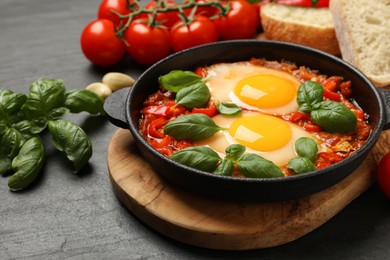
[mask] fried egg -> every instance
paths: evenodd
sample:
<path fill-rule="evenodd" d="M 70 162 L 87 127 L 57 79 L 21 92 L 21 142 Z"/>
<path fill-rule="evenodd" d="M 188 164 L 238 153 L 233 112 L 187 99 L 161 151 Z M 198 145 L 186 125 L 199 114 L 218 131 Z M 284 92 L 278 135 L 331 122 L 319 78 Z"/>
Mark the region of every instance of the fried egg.
<path fill-rule="evenodd" d="M 297 90 L 301 83 L 293 76 L 289 73 L 252 64 L 249 62 L 237 62 L 235 63 L 221 63 L 210 66 L 207 70 L 208 77 L 207 84 L 211 93 L 211 99 L 215 102 L 232 102 L 246 109 L 276 115 L 284 115 L 298 110 L 298 105 L 296 101 Z"/>
<path fill-rule="evenodd" d="M 196 141 L 194 145 L 207 146 L 213 149 L 223 157 L 226 155 L 225 150 L 230 144 L 240 144 L 246 146 L 246 152 L 256 154 L 274 162 L 279 167 L 286 165 L 291 158 L 297 157 L 295 149 L 295 141 L 301 137 L 307 137 L 315 139 L 312 135 L 301 128 L 299 126 L 283 120 L 277 117 L 256 112 L 251 112 L 245 111 L 238 117 L 233 117 L 225 116 L 220 114 L 213 117 L 214 122 L 218 125 L 227 129 L 218 132 L 213 136 L 207 139 Z"/>

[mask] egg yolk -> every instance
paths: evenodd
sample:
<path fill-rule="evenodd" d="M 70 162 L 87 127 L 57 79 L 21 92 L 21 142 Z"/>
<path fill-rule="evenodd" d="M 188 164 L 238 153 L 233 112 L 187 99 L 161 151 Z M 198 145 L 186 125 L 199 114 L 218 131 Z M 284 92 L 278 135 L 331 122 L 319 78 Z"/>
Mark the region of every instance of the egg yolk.
<path fill-rule="evenodd" d="M 260 108 L 271 108 L 278 107 L 284 105 L 288 103 L 295 98 L 297 90 L 296 83 L 290 80 L 280 77 L 274 75 L 266 74 L 259 74 L 245 78 L 238 82 L 234 89 L 234 92 L 237 97 L 244 102 L 249 105 Z"/>
<path fill-rule="evenodd" d="M 237 142 L 254 150 L 265 152 L 275 150 L 284 146 L 289 142 L 292 137 L 292 129 L 287 123 L 280 119 L 275 117 L 264 115 L 252 116 L 240 117 L 233 122 L 228 131 L 231 136 L 235 138 Z"/>

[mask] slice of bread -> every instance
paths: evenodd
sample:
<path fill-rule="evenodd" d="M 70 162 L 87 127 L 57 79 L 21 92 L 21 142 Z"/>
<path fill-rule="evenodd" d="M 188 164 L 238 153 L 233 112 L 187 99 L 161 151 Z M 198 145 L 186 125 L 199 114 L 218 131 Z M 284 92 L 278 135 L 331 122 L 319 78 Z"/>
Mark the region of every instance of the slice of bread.
<path fill-rule="evenodd" d="M 274 40 L 295 43 L 311 47 L 336 55 L 340 55 L 340 50 L 336 36 L 332 14 L 328 8 L 310 8 L 271 3 L 262 5 L 260 13 L 262 26 L 264 31 L 265 37 L 270 40 Z"/>
<path fill-rule="evenodd" d="M 360 70 L 378 87 L 390 86 L 390 0 L 331 0 L 330 3 L 330 9 L 334 19 L 336 33 L 339 43 L 343 59 L 356 67 Z"/>

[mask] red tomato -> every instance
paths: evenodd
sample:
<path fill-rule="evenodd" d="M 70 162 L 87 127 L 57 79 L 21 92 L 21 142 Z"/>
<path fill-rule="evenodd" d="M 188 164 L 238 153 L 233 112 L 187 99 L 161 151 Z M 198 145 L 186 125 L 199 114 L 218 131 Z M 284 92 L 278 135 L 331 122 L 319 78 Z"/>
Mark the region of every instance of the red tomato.
<path fill-rule="evenodd" d="M 265 4 L 270 2 L 270 0 L 263 0 L 260 2 L 252 5 L 255 7 L 256 11 L 259 16 L 259 27 L 263 26 L 261 24 L 261 19 L 260 14 L 261 10 L 261 6 Z"/>
<path fill-rule="evenodd" d="M 175 52 L 199 45 L 218 41 L 218 33 L 215 24 L 210 20 L 206 17 L 202 16 L 198 16 L 188 25 L 184 24 L 182 21 L 178 21 L 173 27 L 170 33 L 171 37 L 172 45 L 173 49 Z"/>
<path fill-rule="evenodd" d="M 255 7 L 244 0 L 230 0 L 231 9 L 226 16 L 222 16 L 214 20 L 216 26 L 220 37 L 223 40 L 240 39 L 253 38 L 257 30 L 259 23 L 259 15 L 256 10 Z"/>
<path fill-rule="evenodd" d="M 103 0 L 100 5 L 98 11 L 98 19 L 107 19 L 113 21 L 113 22 L 117 27 L 120 23 L 120 20 L 118 16 L 112 12 L 110 11 L 112 10 L 122 15 L 125 15 L 131 12 L 127 6 L 127 0 Z M 130 3 L 134 1 L 130 0 Z"/>
<path fill-rule="evenodd" d="M 178 11 L 171 11 L 169 12 L 163 12 L 157 13 L 156 20 L 158 22 L 162 22 L 161 24 L 169 28 L 173 26 L 173 24 L 179 20 L 181 19 L 178 15 Z M 150 10 L 156 10 L 164 8 L 163 4 L 164 2 L 160 0 L 158 0 L 160 4 L 157 4 L 154 0 L 150 2 L 145 6 L 145 9 Z M 176 4 L 174 0 L 167 0 L 166 3 L 170 6 L 175 6 Z"/>
<path fill-rule="evenodd" d="M 218 8 L 213 6 L 200 6 L 202 7 L 197 7 L 197 9 L 195 11 L 195 15 L 200 15 L 208 17 L 210 17 L 218 13 Z M 184 11 L 187 16 L 191 14 L 192 8 L 187 8 L 189 9 L 185 9 Z M 209 1 L 207 0 L 195 0 L 195 2 L 200 3 L 206 3 Z M 183 2 L 184 6 L 186 3 L 187 5 L 189 1 L 187 0 Z"/>
<path fill-rule="evenodd" d="M 114 64 L 120 61 L 124 55 L 125 51 L 125 45 L 123 41 L 116 35 L 114 26 L 113 22 L 105 19 L 98 19 L 88 24 L 84 29 L 81 35 L 81 47 L 84 54 L 92 63 L 101 66 L 109 66 Z"/>
<path fill-rule="evenodd" d="M 142 20 L 135 20 L 129 26 L 125 33 L 125 41 L 129 44 L 126 48 L 131 57 L 138 63 L 146 65 L 150 65 L 169 55 L 171 50 L 170 36 L 168 28 L 152 27 L 148 25 L 146 21 Z"/>
<path fill-rule="evenodd" d="M 382 158 L 378 166 L 377 171 L 377 177 L 378 183 L 380 187 L 386 196 L 386 197 L 390 199 L 390 152 L 389 152 Z"/>

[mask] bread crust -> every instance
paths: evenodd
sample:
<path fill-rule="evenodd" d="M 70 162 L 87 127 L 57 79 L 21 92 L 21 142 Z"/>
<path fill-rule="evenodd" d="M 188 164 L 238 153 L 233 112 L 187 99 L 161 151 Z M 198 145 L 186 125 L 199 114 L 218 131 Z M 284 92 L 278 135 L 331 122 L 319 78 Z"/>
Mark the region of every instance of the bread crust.
<path fill-rule="evenodd" d="M 375 86 L 380 87 L 390 86 L 390 73 L 385 73 L 382 75 L 374 75 L 369 72 L 376 68 L 374 68 L 377 61 L 374 60 L 370 61 L 372 65 L 363 64 L 362 59 L 361 50 L 364 49 L 371 50 L 370 46 L 364 45 L 361 40 L 359 41 L 358 37 L 362 37 L 360 32 L 354 32 L 349 20 L 351 19 L 346 12 L 346 5 L 350 5 L 352 1 L 344 0 L 330 0 L 330 10 L 334 19 L 335 29 L 339 44 L 343 60 L 347 61 L 360 70 L 368 77 Z M 358 15 L 354 15 L 354 22 L 359 23 L 364 27 L 365 19 Z M 386 59 L 390 60 L 390 57 L 380 55 L 380 59 Z M 364 8 L 363 3 L 358 3 L 362 1 L 357 1 L 354 3 Z M 364 33 L 368 34 L 373 33 L 366 29 Z M 370 55 L 369 59 L 373 59 L 374 55 Z M 371 2 L 374 5 L 379 3 Z M 382 11 L 385 12 L 390 9 L 387 9 Z M 390 0 L 387 2 L 390 6 Z M 373 32 L 377 34 L 377 31 Z M 365 57 L 363 58 L 368 59 L 369 58 Z"/>
<path fill-rule="evenodd" d="M 261 21 L 265 36 L 267 39 L 294 43 L 303 45 L 318 49 L 334 55 L 340 56 L 341 54 L 335 31 L 333 26 L 326 27 L 316 26 L 314 21 L 313 25 L 307 24 L 296 23 L 275 17 L 267 12 L 267 5 L 276 5 L 274 4 L 267 4 L 261 8 Z"/>

